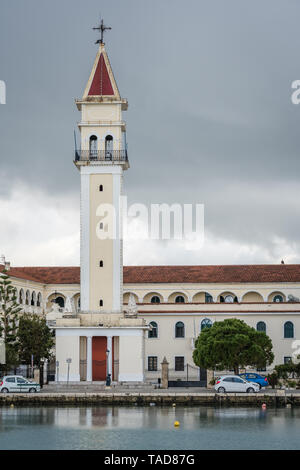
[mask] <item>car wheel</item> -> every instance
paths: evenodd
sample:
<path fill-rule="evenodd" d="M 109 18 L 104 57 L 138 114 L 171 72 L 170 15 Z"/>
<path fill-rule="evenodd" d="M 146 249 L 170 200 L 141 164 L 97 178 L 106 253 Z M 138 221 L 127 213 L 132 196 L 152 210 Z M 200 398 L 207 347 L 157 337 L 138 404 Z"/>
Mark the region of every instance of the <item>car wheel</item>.
<path fill-rule="evenodd" d="M 6 388 L 2 388 L 1 393 L 9 393 L 9 390 Z"/>
<path fill-rule="evenodd" d="M 29 393 L 35 393 L 36 391 L 36 389 L 34 388 L 30 388 L 29 391 Z"/>
<path fill-rule="evenodd" d="M 250 386 L 247 390 L 247 393 L 254 393 L 254 389 L 251 387 Z"/>
<path fill-rule="evenodd" d="M 218 389 L 218 393 L 225 393 L 226 391 L 224 387 L 219 387 Z"/>

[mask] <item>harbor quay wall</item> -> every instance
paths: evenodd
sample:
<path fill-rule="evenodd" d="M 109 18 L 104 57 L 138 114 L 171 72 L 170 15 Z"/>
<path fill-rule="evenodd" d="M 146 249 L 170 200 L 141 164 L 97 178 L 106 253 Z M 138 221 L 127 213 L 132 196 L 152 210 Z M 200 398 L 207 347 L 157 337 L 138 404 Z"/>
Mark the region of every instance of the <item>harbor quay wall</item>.
<path fill-rule="evenodd" d="M 223 406 L 238 407 L 251 406 L 260 407 L 264 404 L 271 407 L 294 406 L 300 406 L 300 394 L 285 393 L 284 395 L 275 393 L 271 394 L 226 394 L 204 393 L 131 393 L 106 393 L 62 393 L 10 394 L 0 394 L 0 407 L 13 406 L 121 406 L 151 406 L 155 405 L 162 406 Z"/>

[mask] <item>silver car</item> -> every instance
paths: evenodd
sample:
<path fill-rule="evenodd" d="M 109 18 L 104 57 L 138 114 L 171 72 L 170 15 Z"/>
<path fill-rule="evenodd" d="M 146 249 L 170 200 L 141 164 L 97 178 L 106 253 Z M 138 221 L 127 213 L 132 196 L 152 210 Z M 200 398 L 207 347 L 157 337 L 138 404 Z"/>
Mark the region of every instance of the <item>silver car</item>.
<path fill-rule="evenodd" d="M 217 392 L 220 393 L 232 392 L 237 393 L 243 392 L 250 393 L 258 392 L 260 388 L 257 383 L 247 381 L 238 376 L 234 375 L 229 375 L 225 376 L 222 376 L 217 379 L 214 387 Z"/>
<path fill-rule="evenodd" d="M 28 380 L 21 376 L 4 376 L 0 381 L 0 392 L 3 393 L 16 392 L 21 393 L 26 392 L 33 393 L 39 391 L 40 391 L 40 385 L 37 383 L 28 381 Z"/>

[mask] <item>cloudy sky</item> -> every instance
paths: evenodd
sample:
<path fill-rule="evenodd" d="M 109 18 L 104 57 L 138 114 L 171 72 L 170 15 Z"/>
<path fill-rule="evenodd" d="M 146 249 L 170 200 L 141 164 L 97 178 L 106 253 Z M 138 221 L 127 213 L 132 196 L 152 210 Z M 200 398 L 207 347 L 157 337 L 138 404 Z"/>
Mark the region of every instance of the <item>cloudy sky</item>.
<path fill-rule="evenodd" d="M 73 132 L 80 117 L 73 100 L 81 96 L 89 76 L 97 48 L 94 43 L 98 36 L 91 28 L 97 25 L 100 13 L 113 30 L 106 34 L 106 46 L 121 94 L 129 100 L 129 110 L 125 115 L 131 168 L 125 175 L 126 193 L 130 203 L 203 203 L 205 207 L 205 242 L 202 246 L 181 241 L 125 241 L 125 264 L 228 264 L 257 263 L 300 262 L 300 185 L 299 181 L 300 169 L 300 107 L 291 103 L 292 82 L 300 78 L 300 38 L 299 29 L 300 3 L 296 0 L 253 0 L 249 2 L 238 0 L 83 0 L 1 0 L 0 31 L 0 77 L 7 85 L 7 105 L 0 105 L 0 251 L 15 265 L 79 265 L 79 174 L 72 162 L 74 145 Z"/>

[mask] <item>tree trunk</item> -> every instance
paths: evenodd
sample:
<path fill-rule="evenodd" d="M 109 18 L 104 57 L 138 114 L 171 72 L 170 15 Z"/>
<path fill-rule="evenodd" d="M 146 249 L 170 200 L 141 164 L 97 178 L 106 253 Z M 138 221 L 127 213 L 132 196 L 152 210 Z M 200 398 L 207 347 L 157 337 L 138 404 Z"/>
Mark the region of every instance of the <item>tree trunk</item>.
<path fill-rule="evenodd" d="M 234 371 L 235 375 L 239 375 L 239 366 L 237 365 L 235 366 L 234 367 Z"/>

